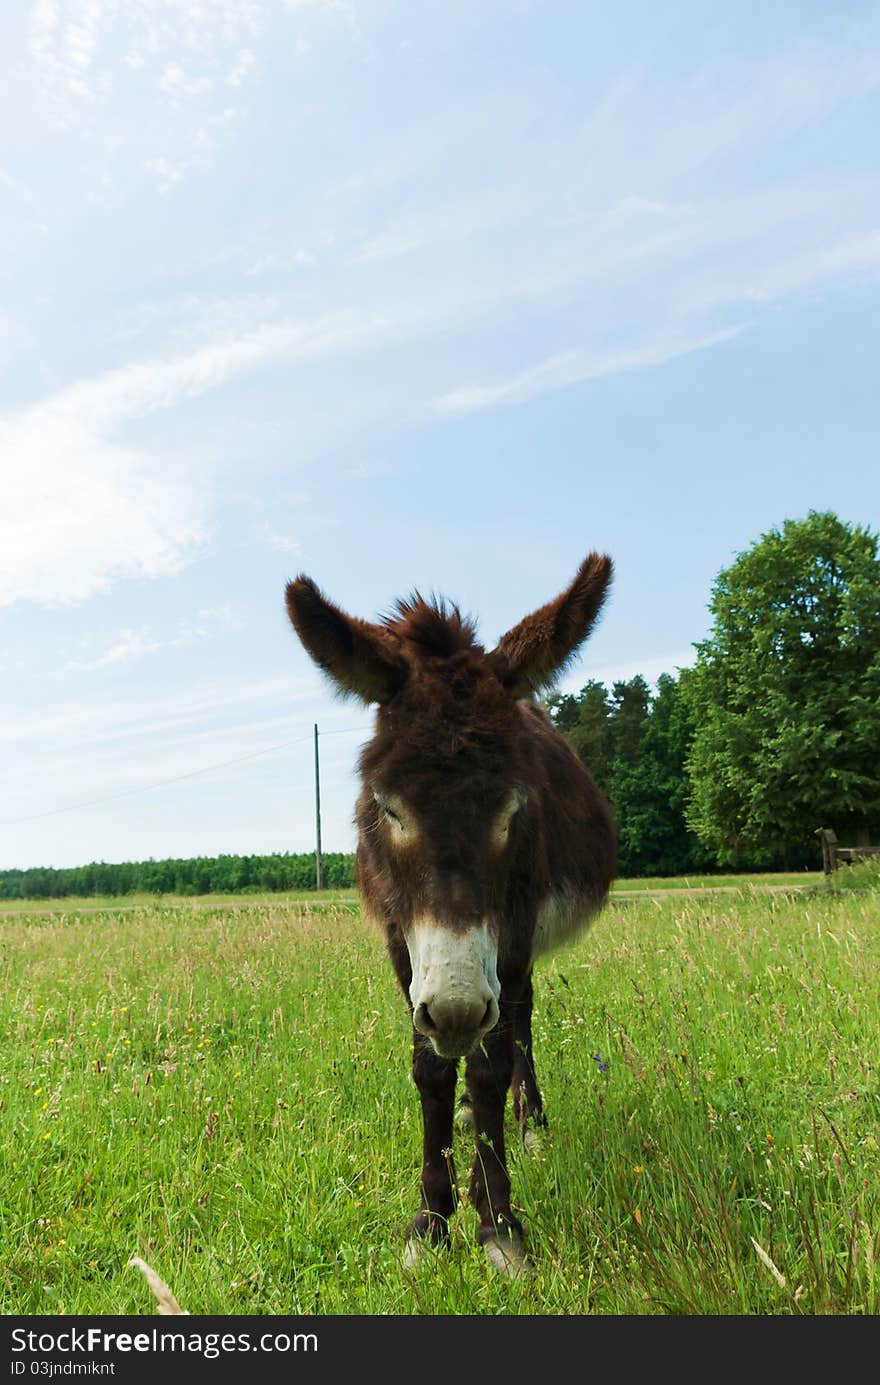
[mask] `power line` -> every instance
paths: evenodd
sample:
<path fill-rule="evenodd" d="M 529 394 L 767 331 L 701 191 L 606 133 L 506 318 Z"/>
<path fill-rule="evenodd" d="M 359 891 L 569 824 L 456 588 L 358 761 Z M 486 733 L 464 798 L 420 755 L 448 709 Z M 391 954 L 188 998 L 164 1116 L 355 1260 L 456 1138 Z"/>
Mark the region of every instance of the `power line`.
<path fill-rule="evenodd" d="M 197 777 L 217 769 L 231 766 L 312 740 L 312 732 L 306 735 L 229 760 L 212 764 L 199 769 L 149 784 L 75 804 L 16 819 L 0 821 L 0 826 L 16 826 L 32 821 L 79 810 L 152 790 Z M 353 728 L 344 728 L 322 733 L 322 736 L 351 733 L 357 731 L 372 730 L 371 725 Z"/>

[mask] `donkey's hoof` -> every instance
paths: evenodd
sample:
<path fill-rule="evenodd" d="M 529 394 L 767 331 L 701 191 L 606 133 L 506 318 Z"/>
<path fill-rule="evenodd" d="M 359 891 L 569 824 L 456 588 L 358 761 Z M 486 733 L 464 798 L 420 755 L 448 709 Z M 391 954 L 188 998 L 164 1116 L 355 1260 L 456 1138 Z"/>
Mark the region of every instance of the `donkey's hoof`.
<path fill-rule="evenodd" d="M 459 1126 L 467 1130 L 474 1130 L 475 1124 L 473 1108 L 470 1100 L 464 1098 L 459 1101 L 456 1112 L 456 1120 Z"/>
<path fill-rule="evenodd" d="M 414 1270 L 441 1248 L 448 1250 L 450 1245 L 449 1227 L 444 1218 L 432 1218 L 427 1212 L 420 1212 L 409 1228 L 404 1249 L 404 1266 L 406 1270 Z"/>
<path fill-rule="evenodd" d="M 415 1272 L 430 1256 L 433 1248 L 429 1240 L 422 1236 L 412 1236 L 406 1241 L 403 1260 L 404 1268 L 407 1272 Z"/>
<path fill-rule="evenodd" d="M 530 1127 L 526 1127 L 523 1133 L 523 1145 L 526 1152 L 530 1155 L 536 1155 L 541 1148 L 542 1141 L 538 1132 Z"/>
<path fill-rule="evenodd" d="M 534 1274 L 534 1269 L 527 1257 L 521 1242 L 513 1239 L 498 1239 L 490 1238 L 482 1243 L 489 1263 L 495 1270 L 511 1279 L 528 1279 Z"/>

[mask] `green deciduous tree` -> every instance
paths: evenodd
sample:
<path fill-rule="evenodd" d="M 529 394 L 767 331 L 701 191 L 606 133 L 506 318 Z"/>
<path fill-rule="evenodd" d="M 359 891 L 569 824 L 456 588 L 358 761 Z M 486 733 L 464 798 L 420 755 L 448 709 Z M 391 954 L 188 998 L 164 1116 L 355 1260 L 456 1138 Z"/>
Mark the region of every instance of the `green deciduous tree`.
<path fill-rule="evenodd" d="M 865 839 L 880 823 L 880 569 L 876 536 L 864 527 L 848 525 L 832 513 L 810 512 L 805 520 L 789 520 L 763 536 L 716 579 L 709 606 L 715 621 L 709 637 L 697 645 L 697 665 L 683 675 L 683 686 L 695 724 L 688 764 L 691 788 L 687 819 L 700 838 L 724 861 L 775 859 L 783 852 L 792 863 L 816 860 L 815 828 L 833 826 L 840 838 Z"/>

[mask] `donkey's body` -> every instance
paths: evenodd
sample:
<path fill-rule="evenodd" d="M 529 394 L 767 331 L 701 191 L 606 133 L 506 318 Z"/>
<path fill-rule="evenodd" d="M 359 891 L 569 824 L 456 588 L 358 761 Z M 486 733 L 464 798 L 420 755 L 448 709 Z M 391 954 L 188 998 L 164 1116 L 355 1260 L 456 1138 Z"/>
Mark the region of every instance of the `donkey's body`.
<path fill-rule="evenodd" d="M 424 1126 L 421 1208 L 409 1231 L 410 1251 L 446 1238 L 456 1190 L 451 1153 L 457 1064 L 462 1057 L 477 1146 L 469 1190 L 479 1216 L 479 1236 L 495 1264 L 515 1271 L 520 1265 L 521 1226 L 511 1209 L 504 1143 L 504 1107 L 508 1087 L 524 1134 L 544 1117 L 531 1054 L 532 967 L 535 957 L 577 936 L 603 904 L 616 866 L 616 837 L 607 804 L 580 760 L 527 695 L 548 682 L 588 635 L 612 574 L 610 560 L 591 554 L 568 589 L 505 636 L 490 654 L 476 643 L 474 628 L 454 609 L 412 598 L 379 626 L 356 620 L 332 606 L 304 576 L 287 587 L 289 614 L 306 648 L 342 690 L 379 704 L 375 734 L 360 756 L 362 787 L 356 809 L 358 883 L 365 907 L 385 929 L 390 958 L 413 1015 L 413 1075 L 421 1098 Z"/>

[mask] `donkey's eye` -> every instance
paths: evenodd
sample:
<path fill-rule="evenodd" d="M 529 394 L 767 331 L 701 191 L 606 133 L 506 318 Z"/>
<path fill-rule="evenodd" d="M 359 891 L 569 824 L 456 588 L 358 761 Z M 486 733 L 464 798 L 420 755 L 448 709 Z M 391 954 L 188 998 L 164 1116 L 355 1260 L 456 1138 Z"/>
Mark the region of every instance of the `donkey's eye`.
<path fill-rule="evenodd" d="M 525 795 L 517 790 L 512 793 L 496 818 L 492 828 L 492 838 L 498 848 L 503 847 L 508 839 L 511 826 L 519 810 L 525 802 Z"/>
<path fill-rule="evenodd" d="M 382 792 L 376 792 L 374 796 L 381 818 L 387 821 L 392 827 L 396 835 L 403 837 L 407 831 L 407 826 L 401 813 L 397 811 L 398 806 L 394 800 L 390 802 Z"/>

